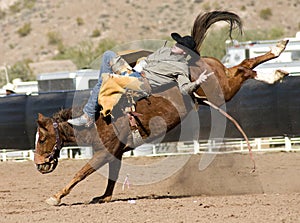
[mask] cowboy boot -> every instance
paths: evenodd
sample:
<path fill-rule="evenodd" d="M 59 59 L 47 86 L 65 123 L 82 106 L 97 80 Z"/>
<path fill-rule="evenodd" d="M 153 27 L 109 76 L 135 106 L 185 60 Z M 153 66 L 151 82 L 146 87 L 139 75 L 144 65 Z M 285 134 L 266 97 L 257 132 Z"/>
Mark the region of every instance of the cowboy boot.
<path fill-rule="evenodd" d="M 84 125 L 86 127 L 90 127 L 94 122 L 94 120 L 88 116 L 88 115 L 84 113 L 83 115 L 77 118 L 73 119 L 69 119 L 67 122 L 75 126 L 82 126 Z"/>

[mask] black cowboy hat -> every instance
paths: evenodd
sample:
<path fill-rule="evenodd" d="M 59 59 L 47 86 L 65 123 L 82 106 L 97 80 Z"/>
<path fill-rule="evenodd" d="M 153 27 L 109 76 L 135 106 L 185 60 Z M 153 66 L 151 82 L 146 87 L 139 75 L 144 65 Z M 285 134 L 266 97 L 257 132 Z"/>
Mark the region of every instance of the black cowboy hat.
<path fill-rule="evenodd" d="M 193 51 L 195 50 L 196 44 L 194 40 L 191 36 L 185 36 L 181 37 L 180 34 L 176 33 L 171 33 L 171 37 L 179 44 Z"/>

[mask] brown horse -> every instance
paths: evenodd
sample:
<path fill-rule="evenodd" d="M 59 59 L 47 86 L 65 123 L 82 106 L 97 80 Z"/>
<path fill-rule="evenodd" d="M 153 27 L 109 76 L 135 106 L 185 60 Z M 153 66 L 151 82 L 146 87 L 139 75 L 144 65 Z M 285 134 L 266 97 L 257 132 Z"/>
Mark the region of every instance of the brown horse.
<path fill-rule="evenodd" d="M 118 177 L 123 153 L 136 147 L 132 133 L 132 126 L 129 125 L 128 115 L 124 115 L 118 107 L 116 106 L 114 116 L 105 117 L 100 116 L 91 128 L 74 128 L 66 121 L 72 117 L 72 113 L 71 109 L 63 110 L 54 115 L 52 118 L 46 117 L 41 114 L 38 115 L 38 137 L 36 145 L 35 160 L 38 170 L 42 173 L 49 173 L 55 169 L 58 161 L 58 156 L 60 148 L 69 143 L 86 144 L 91 144 L 95 152 L 93 156 L 64 188 L 47 200 L 47 204 L 58 205 L 63 197 L 70 193 L 71 189 L 78 183 L 107 163 L 109 164 L 109 178 L 106 190 L 102 196 L 93 198 L 92 202 L 107 202 L 111 200 L 115 184 Z M 244 81 L 250 78 L 262 78 L 253 69 L 258 65 L 274 58 L 278 57 L 285 48 L 287 41 L 281 41 L 267 53 L 258 57 L 244 60 L 241 64 L 227 69 L 221 62 L 213 58 L 199 58 L 191 63 L 191 79 L 195 80 L 203 70 L 213 71 L 215 76 L 209 78 L 207 82 L 199 88 L 196 92 L 198 96 L 206 98 L 216 104 L 219 105 L 231 99 L 238 91 L 241 87 Z M 177 87 L 174 86 L 160 93 L 150 95 L 149 97 L 139 99 L 136 103 L 135 109 L 135 113 L 129 117 L 135 116 L 135 124 L 144 142 L 151 141 L 162 136 L 181 123 L 184 118 L 193 107 L 184 100 Z M 214 23 L 220 21 L 226 21 L 230 23 L 230 32 L 235 24 L 241 29 L 241 20 L 236 14 L 224 11 L 214 11 L 197 16 L 195 20 L 192 35 L 197 44 L 198 51 L 209 27 Z M 276 71 L 272 75 L 274 82 L 285 76 L 286 72 Z"/>

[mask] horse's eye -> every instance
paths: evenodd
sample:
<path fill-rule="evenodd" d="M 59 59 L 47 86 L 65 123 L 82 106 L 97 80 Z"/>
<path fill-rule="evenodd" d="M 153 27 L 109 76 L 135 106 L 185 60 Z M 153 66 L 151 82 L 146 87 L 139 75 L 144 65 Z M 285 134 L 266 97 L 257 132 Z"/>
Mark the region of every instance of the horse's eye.
<path fill-rule="evenodd" d="M 44 144 L 46 140 L 46 138 L 41 138 L 43 139 L 39 139 L 39 144 Z"/>

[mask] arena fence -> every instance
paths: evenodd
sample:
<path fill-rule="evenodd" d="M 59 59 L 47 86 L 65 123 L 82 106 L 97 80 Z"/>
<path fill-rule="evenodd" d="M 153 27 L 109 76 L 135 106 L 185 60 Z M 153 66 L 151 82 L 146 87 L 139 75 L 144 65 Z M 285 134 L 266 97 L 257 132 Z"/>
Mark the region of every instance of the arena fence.
<path fill-rule="evenodd" d="M 127 157 L 148 156 L 155 156 L 178 155 L 190 154 L 209 153 L 221 154 L 228 153 L 241 153 L 248 152 L 247 144 L 245 140 L 238 138 L 236 139 L 218 139 L 194 141 L 174 142 L 154 144 L 145 144 L 132 151 L 127 152 L 123 155 Z M 286 151 L 284 152 L 300 151 L 300 137 L 291 138 L 289 137 L 273 137 L 269 138 L 257 138 L 249 139 L 250 144 L 253 152 L 263 152 Z M 93 152 L 91 147 L 63 147 L 60 154 L 60 159 L 87 159 L 92 158 Z M 18 161 L 33 160 L 34 154 L 34 150 L 4 150 L 0 150 L 0 161 Z"/>

